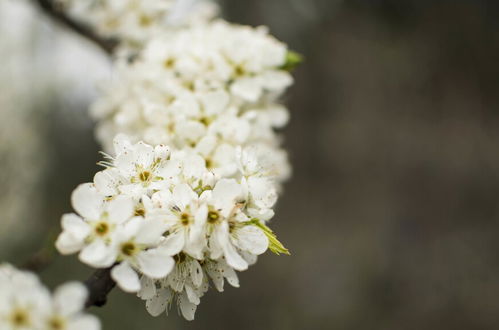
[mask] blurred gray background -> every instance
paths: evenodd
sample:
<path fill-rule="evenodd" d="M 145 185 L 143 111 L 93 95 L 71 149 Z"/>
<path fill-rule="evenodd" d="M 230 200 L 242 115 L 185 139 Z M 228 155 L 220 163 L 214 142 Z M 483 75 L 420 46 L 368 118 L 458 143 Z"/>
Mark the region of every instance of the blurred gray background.
<path fill-rule="evenodd" d="M 104 308 L 91 310 L 103 318 L 104 329 L 273 329 L 373 329 L 394 330 L 499 329 L 499 107 L 499 1 L 376 0 L 366 1 L 304 0 L 223 0 L 224 16 L 232 22 L 269 26 L 272 33 L 303 54 L 307 61 L 295 71 L 296 84 L 285 97 L 293 118 L 284 135 L 294 168 L 294 178 L 287 183 L 272 226 L 292 252 L 292 257 L 265 254 L 256 266 L 240 274 L 241 289 L 227 288 L 223 294 L 212 291 L 204 297 L 193 322 L 185 322 L 174 308 L 168 317 L 150 318 L 140 300 L 115 290 Z M 58 230 L 60 214 L 70 211 L 69 196 L 76 185 L 92 178 L 99 155 L 85 107 L 96 93 L 89 86 L 94 86 L 97 77 L 106 75 L 107 59 L 95 49 L 80 56 L 91 58 L 96 75 L 88 67 L 72 72 L 50 56 L 42 63 L 46 73 L 22 95 L 39 96 L 18 122 L 31 134 L 27 137 L 2 137 L 2 144 L 12 146 L 1 150 L 1 200 L 12 199 L 21 205 L 18 218 L 0 220 L 10 225 L 3 230 L 0 258 L 19 264 L 44 244 L 47 235 Z M 53 266 L 41 273 L 50 286 L 71 279 L 84 279 L 92 272 L 73 257 L 57 257 Z M 90 49 L 94 46 L 43 21 L 41 30 Z M 53 39 L 31 40 L 33 60 L 54 49 Z M 12 161 L 24 144 L 31 140 L 31 153 L 19 161 Z M 37 170 L 38 175 L 13 188 L 19 175 Z M 2 127 L 12 122 L 12 113 L 0 107 Z M 61 58 L 68 59 L 66 46 L 61 47 Z M 74 84 L 67 84 L 68 75 Z"/>

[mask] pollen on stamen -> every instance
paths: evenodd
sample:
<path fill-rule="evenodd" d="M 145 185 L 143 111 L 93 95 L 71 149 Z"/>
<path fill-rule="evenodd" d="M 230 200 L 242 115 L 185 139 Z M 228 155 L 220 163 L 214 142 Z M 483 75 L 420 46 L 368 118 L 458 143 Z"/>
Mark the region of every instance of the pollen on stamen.
<path fill-rule="evenodd" d="M 190 217 L 189 214 L 186 213 L 182 213 L 180 217 L 182 225 L 186 226 L 189 225 L 190 221 Z"/>
<path fill-rule="evenodd" d="M 136 207 L 134 214 L 136 216 L 140 216 L 144 217 L 146 212 L 145 213 L 145 209 L 141 207 L 137 208 Z"/>
<path fill-rule="evenodd" d="M 51 319 L 50 319 L 48 323 L 49 329 L 54 330 L 61 330 L 65 328 L 65 326 L 64 322 L 61 318 L 55 317 Z"/>
<path fill-rule="evenodd" d="M 209 211 L 208 214 L 208 221 L 210 224 L 214 224 L 215 223 L 219 220 L 220 216 L 218 212 L 216 211 Z"/>
<path fill-rule="evenodd" d="M 121 253 L 122 251 L 123 255 L 130 256 L 134 255 L 137 250 L 137 246 L 132 242 L 128 242 L 121 245 Z"/>
<path fill-rule="evenodd" d="M 175 63 L 175 59 L 173 58 L 169 58 L 165 60 L 163 64 L 165 68 L 169 69 L 173 67 Z"/>
<path fill-rule="evenodd" d="M 177 264 L 184 262 L 186 259 L 186 255 L 182 252 L 178 254 L 173 256 L 174 259 Z"/>
<path fill-rule="evenodd" d="M 11 319 L 12 323 L 17 327 L 27 327 L 29 324 L 29 315 L 23 310 L 17 310 L 12 314 Z"/>
<path fill-rule="evenodd" d="M 109 225 L 108 224 L 104 222 L 99 222 L 95 227 L 95 231 L 97 235 L 102 236 L 108 233 L 109 229 Z"/>
<path fill-rule="evenodd" d="M 151 172 L 147 171 L 144 171 L 139 174 L 139 179 L 143 182 L 145 182 L 149 180 L 151 176 Z"/>

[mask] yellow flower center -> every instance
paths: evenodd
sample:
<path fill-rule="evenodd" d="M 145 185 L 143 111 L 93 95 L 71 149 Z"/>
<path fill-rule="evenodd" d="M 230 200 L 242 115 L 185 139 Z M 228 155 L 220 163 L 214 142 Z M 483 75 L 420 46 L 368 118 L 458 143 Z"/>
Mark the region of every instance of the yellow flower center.
<path fill-rule="evenodd" d="M 106 235 L 109 231 L 109 225 L 105 222 L 99 222 L 95 227 L 95 233 L 100 236 L 102 236 Z"/>
<path fill-rule="evenodd" d="M 24 310 L 20 309 L 16 309 L 11 316 L 11 320 L 12 324 L 16 327 L 25 327 L 29 326 L 30 322 L 28 313 Z"/>
<path fill-rule="evenodd" d="M 65 328 L 65 324 L 64 320 L 59 317 L 53 317 L 48 321 L 48 325 L 49 329 L 54 330 L 62 330 Z"/>
<path fill-rule="evenodd" d="M 139 174 L 139 179 L 143 182 L 149 181 L 149 180 L 151 177 L 151 172 L 147 171 L 144 171 Z"/>
<path fill-rule="evenodd" d="M 169 69 L 173 67 L 175 63 L 175 59 L 171 58 L 169 58 L 165 60 L 163 64 L 165 68 Z"/>
<path fill-rule="evenodd" d="M 138 250 L 136 245 L 132 242 L 127 242 L 121 245 L 121 252 L 126 256 L 133 256 L 137 251 Z"/>
<path fill-rule="evenodd" d="M 180 218 L 182 225 L 186 226 L 190 224 L 190 215 L 186 213 L 182 213 L 180 217 Z"/>
<path fill-rule="evenodd" d="M 208 222 L 211 224 L 213 224 L 217 222 L 220 218 L 220 214 L 216 211 L 209 211 L 208 214 Z"/>
<path fill-rule="evenodd" d="M 134 215 L 137 216 L 143 216 L 141 217 L 145 216 L 145 209 L 141 207 L 139 207 L 135 209 Z"/>

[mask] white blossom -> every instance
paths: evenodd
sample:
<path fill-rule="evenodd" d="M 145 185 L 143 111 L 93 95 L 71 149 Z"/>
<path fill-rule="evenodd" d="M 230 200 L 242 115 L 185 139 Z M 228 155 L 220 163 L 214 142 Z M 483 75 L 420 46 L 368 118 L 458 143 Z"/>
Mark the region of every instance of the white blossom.
<path fill-rule="evenodd" d="M 87 291 L 83 284 L 76 282 L 67 283 L 57 288 L 52 295 L 42 284 L 34 274 L 16 269 L 8 264 L 0 264 L 0 329 L 15 330 L 19 329 L 28 330 L 52 330 L 56 329 L 73 330 L 97 330 L 101 329 L 99 320 L 94 316 L 82 313 L 87 295 Z"/>
<path fill-rule="evenodd" d="M 82 3 L 80 13 L 93 13 L 90 23 L 104 36 L 118 38 L 126 56 L 116 56 L 114 79 L 103 88 L 104 95 L 91 107 L 91 114 L 97 121 L 96 135 L 107 153 L 101 164 L 106 168 L 94 176 L 93 182 L 80 185 L 73 194 L 72 203 L 77 214 L 65 215 L 62 220 L 63 231 L 58 238 L 56 246 L 63 254 L 78 253 L 82 262 L 94 267 L 112 267 L 111 276 L 124 291 L 134 292 L 146 302 L 146 308 L 152 316 L 157 316 L 176 305 L 186 320 L 192 320 L 203 295 L 207 292 L 211 282 L 218 291 L 223 291 L 225 281 L 236 288 L 240 285 L 236 271 L 243 271 L 256 262 L 258 256 L 269 250 L 275 253 L 289 253 L 266 224 L 274 215 L 274 208 L 282 182 L 290 176 L 290 167 L 277 130 L 283 128 L 289 120 L 289 112 L 278 100 L 293 81 L 289 72 L 290 56 L 287 46 L 270 35 L 265 27 L 254 28 L 213 19 L 213 11 L 202 9 L 207 1 L 181 0 L 94 0 L 92 8 Z M 72 7 L 76 16 L 78 8 Z"/>
<path fill-rule="evenodd" d="M 276 238 L 264 223 L 273 215 L 276 187 L 272 177 L 259 172 L 258 157 L 253 153 L 236 148 L 232 178 L 228 178 L 215 174 L 207 168 L 205 159 L 193 150 L 174 150 L 162 145 L 153 147 L 143 142 L 133 143 L 122 134 L 114 139 L 115 155 L 106 155 L 107 159 L 100 164 L 107 167 L 94 176 L 94 182 L 80 185 L 73 193 L 72 203 L 77 214 L 63 215 L 62 222 L 63 230 L 58 239 L 56 245 L 60 252 L 66 254 L 79 252 L 81 261 L 93 267 L 112 267 L 111 276 L 125 292 L 136 292 L 145 301 L 150 314 L 157 315 L 166 310 L 175 302 L 186 319 L 192 319 L 201 298 L 208 289 L 210 278 L 219 292 L 223 290 L 224 277 L 233 286 L 239 285 L 235 271 L 245 270 L 255 261 L 256 257 L 275 245 Z M 254 215 L 262 215 L 260 220 Z"/>
<path fill-rule="evenodd" d="M 113 149 L 112 141 L 117 133 L 125 133 L 134 141 L 142 140 L 153 145 L 163 144 L 168 145 L 174 150 L 193 151 L 203 157 L 209 170 L 219 177 L 233 177 L 237 171 L 236 152 L 237 147 L 259 149 L 260 163 L 263 171 L 276 178 L 276 186 L 289 176 L 290 170 L 285 151 L 280 148 L 281 140 L 276 131 L 287 123 L 289 116 L 287 109 L 278 103 L 278 98 L 292 82 L 291 74 L 285 69 L 288 51 L 286 45 L 271 37 L 264 28 L 255 28 L 227 23 L 223 21 L 215 21 L 208 24 L 192 27 L 172 33 L 166 33 L 150 41 L 144 51 L 133 61 L 122 59 L 117 62 L 115 79 L 105 87 L 104 96 L 93 105 L 91 112 L 97 122 L 97 135 L 105 150 L 109 152 Z"/>
<path fill-rule="evenodd" d="M 203 269 L 198 260 L 192 258 L 185 254 L 181 253 L 176 256 L 176 265 L 173 271 L 165 278 L 156 282 L 145 276 L 142 278 L 143 288 L 138 294 L 142 299 L 146 300 L 146 308 L 151 315 L 157 316 L 164 312 L 168 313 L 169 308 L 175 300 L 183 316 L 188 320 L 193 320 L 196 309 L 200 302 L 200 298 L 207 292 L 209 287 L 207 278 L 203 273 Z"/>
<path fill-rule="evenodd" d="M 169 234 L 162 245 L 168 248 L 171 255 L 175 255 L 184 250 L 190 255 L 199 259 L 203 259 L 203 249 L 206 243 L 202 232 L 206 219 L 208 210 L 206 206 L 198 203 L 198 194 L 187 184 L 183 183 L 174 187 L 173 191 L 167 190 L 159 191 L 152 196 L 152 200 L 157 203 L 160 209 L 152 216 L 161 219 L 166 223 Z"/>
<path fill-rule="evenodd" d="M 133 292 L 140 290 L 140 282 L 138 272 L 152 278 L 163 278 L 171 271 L 174 265 L 174 261 L 166 246 L 159 245 L 163 237 L 165 231 L 165 227 L 161 222 L 153 220 L 146 220 L 136 217 L 126 223 L 117 230 L 115 243 L 107 247 L 115 255 L 120 263 L 112 269 L 111 273 L 112 277 L 124 291 Z"/>
<path fill-rule="evenodd" d="M 100 33 L 103 37 L 120 39 L 127 47 L 139 47 L 142 43 L 165 30 L 171 30 L 208 21 L 216 15 L 218 8 L 214 2 L 209 0 L 59 0 L 67 9 L 73 17 L 88 24 Z"/>
<path fill-rule="evenodd" d="M 80 251 L 80 260 L 95 267 L 107 267 L 113 264 L 116 260 L 116 256 L 106 250 L 106 246 L 113 244 L 114 233 L 120 224 L 131 218 L 134 214 L 134 202 L 130 197 L 122 195 L 112 200 L 107 200 L 106 196 L 99 193 L 94 184 L 88 183 L 79 186 L 72 194 L 72 202 L 73 206 L 79 215 L 75 214 L 67 214 L 63 216 L 62 221 L 63 232 L 59 236 L 56 242 L 56 246 L 62 254 L 70 254 Z"/>

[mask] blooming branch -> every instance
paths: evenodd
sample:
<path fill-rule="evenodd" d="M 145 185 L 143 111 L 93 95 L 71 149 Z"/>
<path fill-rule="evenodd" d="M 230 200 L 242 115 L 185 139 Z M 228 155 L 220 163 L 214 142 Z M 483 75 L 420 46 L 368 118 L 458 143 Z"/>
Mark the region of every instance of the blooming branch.
<path fill-rule="evenodd" d="M 204 0 L 188 2 L 175 0 L 130 0 L 110 1 L 36 0 L 40 7 L 51 17 L 98 45 L 109 54 L 115 54 L 116 80 L 109 83 L 90 110 L 97 122 L 97 136 L 105 151 L 102 171 L 96 173 L 92 181 L 78 186 L 70 197 L 74 212 L 62 216 L 62 231 L 56 240 L 56 248 L 62 255 L 78 254 L 80 261 L 97 269 L 85 283 L 85 300 L 80 300 L 85 307 L 105 305 L 108 293 L 116 286 L 143 299 L 147 310 L 153 317 L 167 311 L 175 303 L 186 320 L 193 320 L 198 304 L 211 285 L 221 293 L 226 283 L 239 288 L 238 272 L 247 270 L 267 250 L 278 254 L 290 254 L 269 225 L 283 183 L 290 175 L 290 167 L 278 130 L 287 124 L 289 113 L 279 98 L 293 82 L 290 72 L 302 59 L 300 55 L 289 50 L 285 44 L 270 35 L 265 27 L 253 27 L 234 24 L 215 18 L 214 4 Z M 84 4 L 80 16 L 65 9 Z M 44 258 L 33 258 L 32 270 Z"/>
<path fill-rule="evenodd" d="M 48 329 L 53 330 L 57 329 L 74 330 L 101 330 L 100 322 L 95 316 L 84 313 L 85 302 L 88 298 L 88 292 L 84 285 L 78 282 L 71 282 L 61 285 L 52 293 L 41 283 L 36 275 L 31 272 L 19 270 L 8 264 L 0 264 L 0 329 L 18 329 L 35 330 Z"/>

